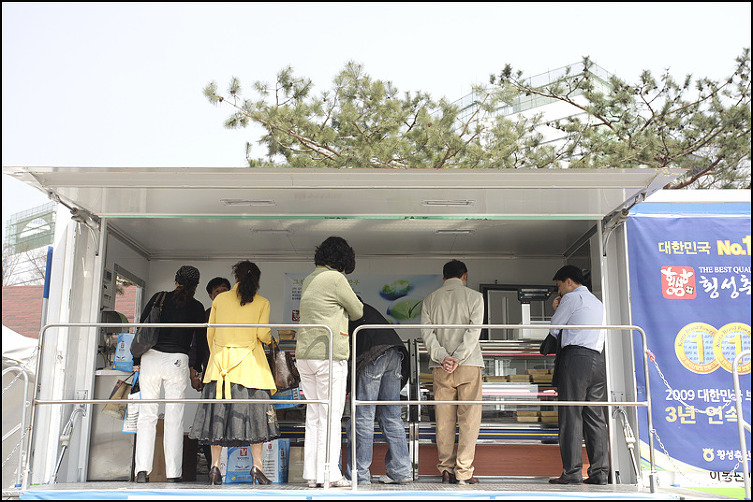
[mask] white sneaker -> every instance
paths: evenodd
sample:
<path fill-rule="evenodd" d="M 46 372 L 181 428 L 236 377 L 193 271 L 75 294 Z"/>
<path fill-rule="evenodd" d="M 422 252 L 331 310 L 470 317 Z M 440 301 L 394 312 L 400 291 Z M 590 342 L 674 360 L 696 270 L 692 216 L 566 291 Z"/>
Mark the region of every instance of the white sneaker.
<path fill-rule="evenodd" d="M 335 487 L 351 487 L 352 485 L 350 480 L 344 477 L 343 477 L 338 480 L 334 482 L 330 483 L 330 486 Z"/>
<path fill-rule="evenodd" d="M 407 484 L 412 482 L 413 480 L 410 478 L 408 478 L 397 480 L 392 479 L 392 478 L 385 474 L 380 476 L 379 481 L 384 484 Z"/>
<path fill-rule="evenodd" d="M 318 483 L 313 480 L 308 480 L 308 487 L 311 488 L 317 488 L 322 486 L 322 484 Z"/>

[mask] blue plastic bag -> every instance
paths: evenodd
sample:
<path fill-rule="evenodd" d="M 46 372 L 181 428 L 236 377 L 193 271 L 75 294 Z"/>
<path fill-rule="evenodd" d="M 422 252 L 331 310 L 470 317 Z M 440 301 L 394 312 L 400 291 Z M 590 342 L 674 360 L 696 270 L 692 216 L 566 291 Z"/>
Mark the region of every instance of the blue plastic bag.
<path fill-rule="evenodd" d="M 273 399 L 296 400 L 301 400 L 300 391 L 298 386 L 292 388 L 278 391 L 270 397 Z M 282 409 L 291 408 L 299 406 L 295 404 L 281 403 L 279 404 L 273 404 L 275 409 Z"/>
<path fill-rule="evenodd" d="M 130 350 L 131 344 L 135 335 L 132 333 L 118 333 L 118 339 L 112 368 L 118 370 L 133 372 L 133 357 Z"/>

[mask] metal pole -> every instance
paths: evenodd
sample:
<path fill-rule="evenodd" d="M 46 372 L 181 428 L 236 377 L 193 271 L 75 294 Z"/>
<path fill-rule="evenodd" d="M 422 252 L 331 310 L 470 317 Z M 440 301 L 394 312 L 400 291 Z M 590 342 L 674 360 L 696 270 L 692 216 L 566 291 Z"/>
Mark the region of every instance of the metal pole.
<path fill-rule="evenodd" d="M 642 338 L 644 370 L 644 376 L 646 388 L 647 416 L 647 426 L 649 434 L 648 440 L 649 444 L 650 472 L 649 476 L 650 488 L 651 493 L 656 493 L 657 488 L 656 483 L 655 452 L 654 438 L 655 430 L 653 426 L 650 383 L 648 357 L 648 351 L 647 338 L 645 333 L 640 327 L 636 327 Z"/>
<path fill-rule="evenodd" d="M 331 423 L 332 411 L 332 403 L 333 395 L 332 391 L 333 385 L 332 379 L 333 365 L 333 331 L 328 328 L 330 337 L 329 340 L 329 346 L 328 365 L 329 369 L 328 388 L 328 404 L 326 404 L 327 408 L 327 425 L 325 438 L 326 442 L 325 447 L 325 459 L 324 480 L 323 487 L 328 490 L 329 487 L 329 479 L 332 460 L 331 456 L 332 452 L 330 446 L 333 424 Z M 340 433 L 340 427 L 338 427 L 338 433 Z"/>
<path fill-rule="evenodd" d="M 750 424 L 744 421 L 742 405 L 742 398 L 740 389 L 738 365 L 743 357 L 752 355 L 750 350 L 744 350 L 737 354 L 733 363 L 733 381 L 735 396 L 735 406 L 737 417 L 737 425 L 739 441 L 740 441 L 741 461 L 743 465 L 743 472 L 745 495 L 746 499 L 750 500 L 751 496 L 750 476 L 747 458 L 747 447 L 745 438 L 744 427 L 750 431 Z"/>
<path fill-rule="evenodd" d="M 331 458 L 330 443 L 332 429 L 331 422 L 332 403 L 333 331 L 325 325 L 277 324 L 221 324 L 199 323 L 157 323 L 157 327 L 250 327 L 287 328 L 292 327 L 323 328 L 328 330 L 330 341 L 329 366 L 330 372 L 328 400 L 311 400 L 312 403 L 323 404 L 328 407 L 327 416 L 328 420 L 325 471 L 325 488 L 329 488 L 329 475 Z M 641 333 L 644 346 L 644 369 L 647 387 L 647 401 L 621 402 L 602 401 L 595 405 L 593 401 L 561 401 L 547 404 L 554 406 L 633 406 L 647 407 L 649 431 L 653 431 L 647 357 L 646 336 L 641 327 L 624 325 L 550 325 L 550 329 L 606 329 L 637 330 Z M 403 401 L 359 401 L 351 394 L 352 409 L 351 413 L 353 418 L 358 404 L 383 405 L 457 404 L 483 405 L 484 401 L 435 401 L 430 403 L 420 400 L 420 392 L 417 400 Z M 37 397 L 32 401 L 32 408 L 29 439 L 31 445 L 36 405 L 128 403 L 128 400 L 38 400 L 39 387 L 36 392 Z M 59 323 L 46 325 L 40 331 L 38 346 L 41 351 L 47 329 L 54 327 L 135 327 L 156 325 L 149 323 Z M 427 325 L 400 326 L 400 329 L 451 328 L 536 329 L 541 325 Z M 144 399 L 142 403 L 168 402 L 201 403 L 212 401 L 208 399 Z M 651 459 L 651 491 L 655 493 L 653 436 L 649 435 Z M 280 404 L 287 403 L 300 404 L 299 400 L 260 400 L 238 399 L 237 402 L 276 403 Z M 357 448 L 354 423 L 351 421 L 351 432 L 353 457 L 351 471 L 357 467 L 355 452 Z M 359 330 L 368 328 L 385 329 L 392 327 L 387 325 L 363 325 L 356 329 L 353 335 L 355 340 Z M 22 490 L 27 490 L 30 459 L 27 455 Z M 505 404 L 516 405 L 530 405 L 531 401 L 508 400 Z M 357 472 L 352 489 L 357 490 Z M 37 373 L 41 364 L 41 356 L 37 361 Z M 351 378 L 355 381 L 355 370 Z"/>
<path fill-rule="evenodd" d="M 651 492 L 656 493 L 656 486 L 654 482 L 655 471 L 652 414 L 650 388 L 648 380 L 647 343 L 645 332 L 639 326 L 625 325 L 549 325 L 549 329 L 602 329 L 637 330 L 641 333 L 644 350 L 644 371 L 647 388 L 647 401 L 624 402 L 600 401 L 596 404 L 592 401 L 559 401 L 546 404 L 553 406 L 627 406 L 646 407 L 648 418 L 651 473 Z M 355 398 L 354 393 L 354 388 L 351 389 L 351 421 L 352 459 L 351 474 L 356 469 L 356 438 L 353 419 L 357 405 L 361 404 L 374 405 L 390 405 L 395 404 L 406 405 L 421 404 L 419 387 L 419 394 L 417 400 L 397 401 L 362 401 Z M 419 325 L 401 325 L 399 329 L 472 328 L 503 329 L 536 329 L 542 327 L 538 325 L 524 325 L 520 324 L 506 325 L 454 325 L 423 324 Z M 429 405 L 446 404 L 456 405 L 461 404 L 471 405 L 475 404 L 484 405 L 483 399 L 479 401 L 440 401 L 422 402 Z M 361 329 L 395 329 L 392 325 L 364 325 L 357 327 L 352 336 L 355 344 L 358 333 Z M 531 401 L 504 400 L 504 404 L 515 405 L 531 405 Z M 352 381 L 355 382 L 355 355 L 354 357 Z M 353 492 L 357 491 L 357 482 L 354 482 L 351 488 Z M 357 480 L 357 475 L 352 474 L 351 478 Z"/>
<path fill-rule="evenodd" d="M 357 343 L 357 335 L 361 329 L 358 326 L 351 335 L 352 337 L 351 358 L 352 362 L 351 371 L 351 404 L 350 411 L 351 415 L 349 432 L 351 441 L 351 488 L 354 493 L 357 491 L 358 477 L 356 447 L 356 393 L 357 385 L 356 370 L 357 356 L 356 351 Z"/>
<path fill-rule="evenodd" d="M 257 328 L 261 327 L 274 328 L 324 328 L 329 332 L 331 345 L 333 340 L 333 333 L 327 325 L 311 324 L 229 324 L 205 323 L 54 323 L 42 326 L 38 337 L 36 371 L 37 379 L 42 363 L 42 350 L 47 330 L 54 327 L 87 327 L 91 328 L 108 327 L 141 327 L 154 325 L 161 328 L 170 327 L 250 327 Z M 25 492 L 28 488 L 31 459 L 33 455 L 33 446 L 34 427 L 36 412 L 36 405 L 61 404 L 104 404 L 109 402 L 118 403 L 133 403 L 133 401 L 125 400 L 56 400 L 52 401 L 39 399 L 41 388 L 37 383 L 34 398 L 31 403 L 31 407 L 27 453 L 21 490 Z M 288 404 L 301 404 L 299 400 L 273 400 L 236 400 L 240 402 L 246 402 Z M 192 402 L 201 403 L 212 402 L 208 399 L 188 400 L 168 400 L 140 400 L 144 403 L 159 402 Z M 316 402 L 327 405 L 327 400 L 317 400 Z"/>
<path fill-rule="evenodd" d="M 11 366 L 2 371 L 3 377 L 6 373 L 17 370 L 24 380 L 23 398 L 24 402 L 22 409 L 21 420 L 21 437 L 18 442 L 21 446 L 21 450 L 19 453 L 19 457 L 16 481 L 15 487 L 22 485 L 24 460 L 27 452 L 25 441 L 27 433 L 26 426 L 26 412 L 28 404 L 28 393 L 29 379 L 28 372 L 23 368 L 19 366 Z"/>

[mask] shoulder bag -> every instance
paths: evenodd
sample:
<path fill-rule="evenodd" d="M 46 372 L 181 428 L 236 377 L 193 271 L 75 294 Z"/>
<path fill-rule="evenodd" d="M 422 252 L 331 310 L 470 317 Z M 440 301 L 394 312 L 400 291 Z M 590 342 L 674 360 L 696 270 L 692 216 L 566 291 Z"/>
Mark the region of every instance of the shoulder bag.
<path fill-rule="evenodd" d="M 278 390 L 287 389 L 298 386 L 300 382 L 300 375 L 290 353 L 280 349 L 278 341 L 273 337 L 270 347 L 270 351 L 267 357 L 270 368 L 274 378 L 275 384 Z"/>
<path fill-rule="evenodd" d="M 143 326 L 137 328 L 135 335 L 130 348 L 131 354 L 135 357 L 140 357 L 149 350 L 157 343 L 159 334 L 159 328 L 155 326 Z M 167 292 L 161 292 L 158 295 L 146 320 L 147 323 L 159 323 L 163 305 Z"/>

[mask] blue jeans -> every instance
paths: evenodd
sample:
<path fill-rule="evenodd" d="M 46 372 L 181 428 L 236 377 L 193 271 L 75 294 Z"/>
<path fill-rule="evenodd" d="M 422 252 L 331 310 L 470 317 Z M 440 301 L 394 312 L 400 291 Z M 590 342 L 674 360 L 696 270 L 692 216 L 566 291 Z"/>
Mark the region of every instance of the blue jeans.
<path fill-rule="evenodd" d="M 395 481 L 412 479 L 412 468 L 400 405 L 358 405 L 356 409 L 357 464 L 358 482 L 369 481 L 373 452 L 374 425 L 375 415 L 388 445 L 388 449 L 385 459 L 387 475 Z M 404 355 L 396 348 L 390 348 L 363 368 L 357 378 L 357 400 L 384 400 L 395 401 L 400 400 L 402 360 Z M 352 465 L 351 421 L 348 425 L 348 439 L 346 476 L 352 479 L 351 473 Z"/>

